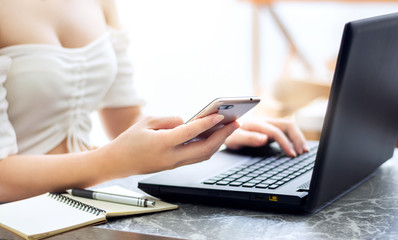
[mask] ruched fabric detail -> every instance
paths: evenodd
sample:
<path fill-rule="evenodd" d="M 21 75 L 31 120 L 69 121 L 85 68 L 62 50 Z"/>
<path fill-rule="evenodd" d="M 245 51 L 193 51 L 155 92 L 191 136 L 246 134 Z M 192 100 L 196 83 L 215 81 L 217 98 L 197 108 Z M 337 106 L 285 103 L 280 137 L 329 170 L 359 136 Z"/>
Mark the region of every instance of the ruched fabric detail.
<path fill-rule="evenodd" d="M 94 111 L 104 107 L 140 106 L 143 102 L 137 95 L 133 85 L 132 70 L 132 65 L 127 53 L 128 43 L 126 31 L 109 29 L 106 33 L 96 40 L 82 48 L 67 48 L 43 44 L 27 44 L 10 46 L 0 49 L 0 57 L 12 59 L 4 86 L 7 91 L 6 104 L 8 101 L 8 118 L 11 123 L 7 128 L 14 129 L 16 134 L 16 141 L 20 154 L 45 154 L 57 146 L 66 139 L 68 151 L 73 152 L 91 149 L 89 136 L 91 129 L 90 115 Z M 4 112 L 6 108 L 2 105 L 0 111 Z M 12 130 L 8 130 L 10 135 Z"/>

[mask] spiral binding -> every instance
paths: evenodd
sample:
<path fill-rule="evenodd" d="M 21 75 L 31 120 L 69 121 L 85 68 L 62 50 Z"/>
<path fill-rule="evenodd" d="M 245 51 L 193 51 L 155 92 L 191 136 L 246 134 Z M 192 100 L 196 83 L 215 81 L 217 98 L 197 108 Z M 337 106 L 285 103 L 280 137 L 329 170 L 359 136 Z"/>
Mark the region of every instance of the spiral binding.
<path fill-rule="evenodd" d="M 48 196 L 58 201 L 66 204 L 70 206 L 86 212 L 94 214 L 98 216 L 98 215 L 102 213 L 106 213 L 106 211 L 99 208 L 94 207 L 90 205 L 86 204 L 82 202 L 63 195 L 62 194 L 50 192 Z"/>

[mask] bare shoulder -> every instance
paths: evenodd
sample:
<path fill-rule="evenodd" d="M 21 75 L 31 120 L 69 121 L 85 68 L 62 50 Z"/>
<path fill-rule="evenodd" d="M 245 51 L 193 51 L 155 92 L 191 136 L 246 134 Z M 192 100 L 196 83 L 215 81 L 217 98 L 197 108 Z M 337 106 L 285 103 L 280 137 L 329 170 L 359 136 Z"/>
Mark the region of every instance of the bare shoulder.
<path fill-rule="evenodd" d="M 5 17 L 4 14 L 4 5 L 2 5 L 2 7 L 0 9 L 0 48 L 2 48 L 2 44 L 4 33 L 5 35 L 4 31 L 4 27 L 2 26 L 4 23 L 5 22 L 4 17 Z"/>
<path fill-rule="evenodd" d="M 116 0 L 97 0 L 101 6 L 103 10 L 105 19 L 108 25 L 119 30 L 122 26 L 120 22 L 117 9 L 117 5 L 115 1 Z"/>
<path fill-rule="evenodd" d="M 9 34 L 7 30 L 8 30 L 7 23 L 9 23 L 11 21 L 12 23 L 14 19 L 10 19 L 10 15 L 12 18 L 12 12 L 13 14 L 14 10 L 12 2 L 8 1 L 0 1 L 1 2 L 0 13 L 0 49 L 5 46 L 6 46 L 6 38 Z"/>

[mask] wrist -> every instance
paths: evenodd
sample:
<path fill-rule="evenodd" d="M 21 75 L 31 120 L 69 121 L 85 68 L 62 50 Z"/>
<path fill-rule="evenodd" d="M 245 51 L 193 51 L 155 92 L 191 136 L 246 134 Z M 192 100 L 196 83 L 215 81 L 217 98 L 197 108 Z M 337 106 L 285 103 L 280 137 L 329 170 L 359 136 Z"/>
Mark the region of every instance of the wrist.
<path fill-rule="evenodd" d="M 102 181 L 106 181 L 117 178 L 123 177 L 121 170 L 117 161 L 113 161 L 119 157 L 117 155 L 113 148 L 112 143 L 108 144 L 92 151 L 92 156 L 89 158 L 92 158 L 94 164 L 93 168 L 98 178 L 99 175 L 102 180 Z"/>

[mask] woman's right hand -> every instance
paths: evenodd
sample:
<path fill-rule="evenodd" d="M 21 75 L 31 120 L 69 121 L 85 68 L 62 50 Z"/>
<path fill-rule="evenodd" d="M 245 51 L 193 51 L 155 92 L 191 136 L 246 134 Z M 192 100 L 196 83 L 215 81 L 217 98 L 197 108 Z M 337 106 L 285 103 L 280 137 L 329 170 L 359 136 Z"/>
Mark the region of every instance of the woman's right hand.
<path fill-rule="evenodd" d="M 194 138 L 203 132 L 211 128 L 222 120 L 224 116 L 217 114 L 213 114 L 186 124 L 178 117 L 164 117 L 160 118 L 152 117 L 148 117 L 133 125 L 109 144 L 97 150 L 103 151 L 106 156 L 100 167 L 102 171 L 108 171 L 106 175 L 112 178 L 117 177 L 124 177 L 135 174 L 143 174 L 156 172 L 198 162 L 209 159 L 220 147 L 228 136 L 234 132 L 239 126 L 238 122 L 233 122 L 216 131 L 209 138 L 187 143 L 186 142 Z"/>

